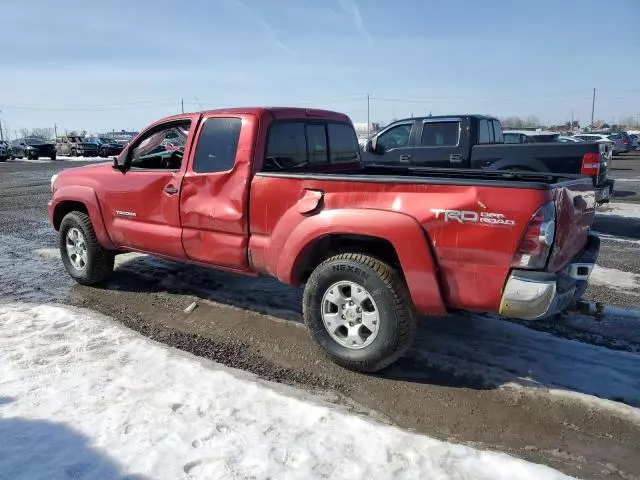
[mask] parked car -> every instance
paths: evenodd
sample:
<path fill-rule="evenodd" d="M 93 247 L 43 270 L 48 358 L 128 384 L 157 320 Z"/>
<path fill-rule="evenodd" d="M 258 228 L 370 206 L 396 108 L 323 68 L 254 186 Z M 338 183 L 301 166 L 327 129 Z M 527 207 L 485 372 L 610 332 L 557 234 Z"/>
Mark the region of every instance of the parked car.
<path fill-rule="evenodd" d="M 66 155 L 74 157 L 79 156 L 94 157 L 98 155 L 98 144 L 86 141 L 83 137 L 74 135 L 63 135 L 56 138 L 56 149 L 59 155 Z"/>
<path fill-rule="evenodd" d="M 10 147 L 7 141 L 0 141 L 0 162 L 5 162 L 10 156 Z"/>
<path fill-rule="evenodd" d="M 557 141 L 565 143 L 581 143 L 585 141 L 575 136 L 562 136 L 562 135 L 558 137 Z"/>
<path fill-rule="evenodd" d="M 630 145 L 632 150 L 636 150 L 640 149 L 640 136 L 636 134 L 629 134 L 631 145 Z"/>
<path fill-rule="evenodd" d="M 50 222 L 58 232 L 62 261 L 69 275 L 82 285 L 100 284 L 112 274 L 116 252 L 134 251 L 248 275 L 270 275 L 291 286 L 305 284 L 302 306 L 303 317 L 312 337 L 336 363 L 353 370 L 372 372 L 390 365 L 408 349 L 417 331 L 417 314 L 444 315 L 451 310 L 497 313 L 509 317 L 535 319 L 559 313 L 583 294 L 599 251 L 599 238 L 589 233 L 595 210 L 594 187 L 590 179 L 557 174 L 521 173 L 435 169 L 425 174 L 362 165 L 354 127 L 346 115 L 322 110 L 286 108 L 241 108 L 171 116 L 154 123 L 133 140 L 112 165 L 102 164 L 64 170 L 51 178 Z M 156 149 L 172 132 L 188 137 L 184 151 Z"/>
<path fill-rule="evenodd" d="M 38 138 L 25 138 L 14 140 L 11 144 L 10 155 L 11 159 L 18 158 L 37 159 L 41 157 L 47 157 L 52 160 L 56 160 L 56 151 L 54 143 L 50 141 Z"/>
<path fill-rule="evenodd" d="M 393 167 L 406 167 L 419 172 L 431 168 L 442 168 L 523 171 L 583 175 L 591 178 L 596 189 L 598 202 L 609 202 L 615 182 L 607 177 L 611 159 L 604 148 L 596 144 L 578 143 L 562 143 L 557 141 L 558 133 L 549 132 L 527 132 L 533 137 L 554 137 L 553 141 L 534 141 L 523 143 L 505 144 L 501 123 L 496 118 L 480 115 L 457 115 L 410 118 L 397 121 L 387 126 L 368 141 L 362 154 L 365 164 Z M 519 131 L 516 135 L 531 138 L 526 134 Z"/>
<path fill-rule="evenodd" d="M 539 131 L 517 130 L 503 130 L 504 144 L 542 143 L 555 142 L 559 141 L 560 133 L 549 131 Z"/>
<path fill-rule="evenodd" d="M 626 132 L 592 132 L 594 133 L 603 134 L 609 136 L 610 139 L 621 146 L 621 150 L 616 153 L 625 153 L 631 150 L 631 140 L 629 136 Z"/>
<path fill-rule="evenodd" d="M 99 156 L 102 157 L 115 156 L 120 154 L 124 147 L 124 144 L 119 143 L 114 140 L 107 137 L 93 137 L 86 140 L 88 143 L 92 143 L 96 144 L 98 151 Z"/>
<path fill-rule="evenodd" d="M 587 142 L 596 142 L 594 143 L 609 145 L 613 155 L 617 155 L 626 151 L 623 141 L 622 137 L 608 134 L 584 133 L 574 136 L 577 138 L 579 138 Z"/>

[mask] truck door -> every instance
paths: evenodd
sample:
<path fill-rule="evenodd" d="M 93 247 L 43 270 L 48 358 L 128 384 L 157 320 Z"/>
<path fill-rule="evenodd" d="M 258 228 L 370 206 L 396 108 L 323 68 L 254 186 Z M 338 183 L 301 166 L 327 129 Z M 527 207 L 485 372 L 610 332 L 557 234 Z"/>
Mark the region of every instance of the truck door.
<path fill-rule="evenodd" d="M 58 137 L 57 141 L 56 142 L 56 150 L 57 154 L 63 155 L 67 155 L 69 154 L 68 145 L 66 137 Z"/>
<path fill-rule="evenodd" d="M 208 114 L 199 125 L 194 142 L 194 152 L 183 180 L 180 206 L 182 229 L 182 241 L 187 257 L 193 260 L 240 270 L 248 269 L 248 198 L 251 169 L 251 163 L 257 130 L 257 122 L 253 115 L 245 114 L 232 115 Z"/>
<path fill-rule="evenodd" d="M 412 158 L 414 142 L 412 133 L 415 129 L 415 121 L 410 120 L 395 123 L 389 126 L 375 136 L 375 149 L 371 148 L 371 143 L 368 143 L 363 156 L 363 161 L 368 164 L 401 164 L 409 165 Z"/>
<path fill-rule="evenodd" d="M 116 169 L 109 169 L 108 188 L 104 188 L 103 215 L 111 239 L 116 245 L 129 249 L 181 259 L 186 258 L 181 239 L 182 233 L 180 218 L 180 200 L 182 179 L 186 170 L 186 159 L 190 153 L 190 142 L 200 114 L 190 114 L 176 117 L 153 125 L 135 139 L 122 156 L 130 167 L 124 174 Z M 161 144 L 168 138 L 181 145 L 178 149 L 168 150 Z"/>
<path fill-rule="evenodd" d="M 469 164 L 467 138 L 462 129 L 462 118 L 439 118 L 435 119 L 425 118 L 419 122 L 416 138 L 416 143 L 411 164 L 418 167 L 451 168 L 468 168 Z"/>

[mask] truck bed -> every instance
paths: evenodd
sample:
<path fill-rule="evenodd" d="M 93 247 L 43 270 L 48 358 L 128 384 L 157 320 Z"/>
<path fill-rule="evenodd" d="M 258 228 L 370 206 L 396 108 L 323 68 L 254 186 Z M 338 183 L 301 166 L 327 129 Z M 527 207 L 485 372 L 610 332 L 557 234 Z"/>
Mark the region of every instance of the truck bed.
<path fill-rule="evenodd" d="M 367 165 L 362 168 L 329 173 L 323 172 L 297 171 L 275 172 L 260 172 L 259 176 L 282 178 L 291 178 L 315 180 L 344 181 L 372 183 L 394 183 L 405 184 L 410 183 L 439 185 L 492 186 L 506 188 L 546 190 L 559 186 L 583 183 L 592 187 L 591 181 L 584 176 L 560 173 L 493 171 L 477 169 L 459 169 L 380 165 Z"/>

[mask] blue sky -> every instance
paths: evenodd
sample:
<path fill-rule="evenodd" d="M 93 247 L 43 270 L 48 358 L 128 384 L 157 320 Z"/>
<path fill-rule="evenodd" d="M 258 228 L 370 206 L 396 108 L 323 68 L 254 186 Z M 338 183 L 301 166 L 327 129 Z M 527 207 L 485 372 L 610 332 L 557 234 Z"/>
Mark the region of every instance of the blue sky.
<path fill-rule="evenodd" d="M 640 113 L 640 0 L 591 1 L 441 0 L 277 0 L 105 1 L 99 3 L 70 0 L 2 0 L 0 7 L 2 50 L 0 61 L 0 118 L 12 132 L 23 127 L 48 127 L 56 123 L 60 129 L 138 129 L 157 118 L 180 111 L 180 98 L 184 98 L 186 110 L 246 105 L 307 105 L 347 112 L 356 123 L 366 121 L 366 93 L 371 95 L 371 121 L 385 121 L 409 115 L 476 112 L 498 115 L 536 115 L 545 122 L 567 121 L 572 113 L 585 124 L 590 118 L 592 87 L 598 88 L 596 117 L 610 121 Z"/>

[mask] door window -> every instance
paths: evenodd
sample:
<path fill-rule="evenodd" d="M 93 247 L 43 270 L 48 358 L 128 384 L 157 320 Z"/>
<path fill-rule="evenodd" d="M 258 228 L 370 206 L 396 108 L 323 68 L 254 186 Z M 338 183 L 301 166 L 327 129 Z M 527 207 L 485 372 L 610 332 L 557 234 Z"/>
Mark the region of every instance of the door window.
<path fill-rule="evenodd" d="M 409 143 L 412 124 L 408 123 L 395 126 L 384 132 L 377 138 L 377 145 L 385 151 L 396 148 L 408 147 Z"/>
<path fill-rule="evenodd" d="M 196 173 L 203 173 L 222 172 L 231 170 L 234 166 L 237 149 L 242 123 L 241 118 L 208 118 L 202 127 L 197 144 L 193 168 Z"/>
<path fill-rule="evenodd" d="M 423 129 L 421 139 L 421 145 L 431 147 L 450 147 L 457 146 L 459 141 L 459 136 L 460 126 L 459 122 L 425 122 L 423 125 Z"/>
<path fill-rule="evenodd" d="M 190 120 L 183 120 L 155 128 L 143 135 L 133 148 L 131 155 L 131 169 L 137 169 L 170 170 L 178 170 L 181 168 L 183 153 L 191 122 Z"/>

